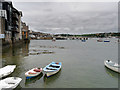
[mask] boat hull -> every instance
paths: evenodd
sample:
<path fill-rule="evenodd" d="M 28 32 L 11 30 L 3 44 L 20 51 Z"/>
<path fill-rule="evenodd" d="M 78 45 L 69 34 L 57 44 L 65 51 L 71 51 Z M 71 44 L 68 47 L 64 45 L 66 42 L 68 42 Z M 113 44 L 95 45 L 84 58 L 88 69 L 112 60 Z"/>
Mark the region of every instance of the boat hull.
<path fill-rule="evenodd" d="M 11 90 L 12 89 L 17 87 L 21 81 L 22 79 L 18 77 L 10 77 L 5 79 L 4 79 L 0 81 L 0 90 L 9 89 Z"/>
<path fill-rule="evenodd" d="M 39 75 L 35 76 L 26 76 L 26 79 L 30 79 L 38 76 Z"/>
<path fill-rule="evenodd" d="M 42 67 L 40 72 L 38 72 L 32 71 L 37 68 L 33 68 L 33 69 L 28 71 L 28 72 L 25 73 L 26 79 L 28 79 L 36 77 L 41 74 L 42 71 Z M 34 74 L 29 74 L 29 72 L 36 73 Z"/>
<path fill-rule="evenodd" d="M 16 65 L 8 65 L 0 69 L 0 78 L 1 78 L 5 77 L 9 75 L 13 72 L 16 67 Z"/>
<path fill-rule="evenodd" d="M 46 76 L 49 77 L 50 77 L 58 73 L 60 70 L 52 72 L 46 72 Z"/>
<path fill-rule="evenodd" d="M 50 63 L 50 64 L 43 68 L 44 74 L 48 77 L 52 76 L 57 73 L 61 70 L 62 63 L 61 62 L 57 63 L 54 62 Z"/>
<path fill-rule="evenodd" d="M 111 66 L 106 63 L 106 61 L 104 61 L 104 65 L 108 68 L 116 72 L 120 73 L 119 69 L 115 67 Z"/>
<path fill-rule="evenodd" d="M 103 41 L 106 42 L 111 42 L 109 41 Z"/>

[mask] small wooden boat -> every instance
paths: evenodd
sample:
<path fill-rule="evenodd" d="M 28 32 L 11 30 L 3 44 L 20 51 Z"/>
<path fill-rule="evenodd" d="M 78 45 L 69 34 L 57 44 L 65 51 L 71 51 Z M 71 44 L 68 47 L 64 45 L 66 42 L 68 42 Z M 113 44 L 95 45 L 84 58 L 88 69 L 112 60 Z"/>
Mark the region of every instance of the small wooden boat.
<path fill-rule="evenodd" d="M 0 78 L 5 77 L 12 73 L 16 67 L 16 65 L 8 65 L 0 69 Z"/>
<path fill-rule="evenodd" d="M 41 75 L 42 69 L 43 68 L 34 68 L 25 73 L 26 79 L 30 79 L 30 78 L 38 76 L 40 73 Z"/>
<path fill-rule="evenodd" d="M 13 89 L 17 87 L 21 81 L 22 79 L 18 77 L 10 77 L 6 78 L 0 81 L 0 90 L 9 89 Z"/>
<path fill-rule="evenodd" d="M 120 65 L 117 64 L 117 63 L 110 61 L 112 60 L 106 60 L 108 61 L 104 61 L 104 65 L 108 68 L 116 72 L 120 73 L 119 68 L 120 70 Z"/>
<path fill-rule="evenodd" d="M 51 63 L 45 67 L 44 66 L 43 70 L 45 73 L 47 77 L 49 77 L 59 72 L 61 68 L 62 64 L 61 62 L 57 63 L 53 62 Z"/>

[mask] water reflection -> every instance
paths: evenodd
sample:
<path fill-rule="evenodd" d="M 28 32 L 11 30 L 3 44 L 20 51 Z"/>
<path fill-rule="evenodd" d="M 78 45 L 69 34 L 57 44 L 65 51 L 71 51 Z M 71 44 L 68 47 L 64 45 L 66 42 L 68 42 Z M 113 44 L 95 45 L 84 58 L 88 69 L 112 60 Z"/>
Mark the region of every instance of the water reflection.
<path fill-rule="evenodd" d="M 12 65 L 16 65 L 16 67 L 15 71 L 11 74 L 8 76 L 13 77 L 21 77 L 22 79 L 21 73 L 25 71 L 25 69 L 23 65 L 24 61 L 24 57 L 27 56 L 28 56 L 29 50 L 29 43 L 22 43 L 19 45 L 14 45 L 13 47 L 5 48 L 2 50 L 2 65 L 3 67 L 10 64 Z M 22 88 L 21 87 L 20 84 L 17 88 L 18 89 Z"/>
<path fill-rule="evenodd" d="M 2 40 L 0 38 L 0 69 L 2 66 Z"/>
<path fill-rule="evenodd" d="M 29 86 L 27 85 L 34 83 L 38 80 L 43 76 L 43 74 L 42 72 L 39 76 L 31 78 L 32 79 L 26 79 L 25 82 L 25 86 Z"/>
<path fill-rule="evenodd" d="M 2 51 L 2 62 L 3 66 L 5 66 L 9 64 L 21 65 L 20 64 L 21 61 L 22 63 L 21 59 L 26 56 L 28 55 L 29 51 L 29 43 L 23 43 L 20 45 L 16 46 L 14 45 L 13 47 L 7 48 L 3 50 Z"/>
<path fill-rule="evenodd" d="M 110 76 L 114 78 L 118 78 L 119 74 L 118 73 L 111 70 L 105 67 L 106 73 Z"/>
<path fill-rule="evenodd" d="M 13 47 L 4 49 L 2 53 L 2 65 L 3 67 L 7 65 L 16 65 L 16 69 L 15 70 L 10 76 L 18 77 L 17 76 L 19 77 L 21 74 L 25 69 L 23 65 L 24 59 L 25 56 L 27 56 L 25 55 L 29 53 L 29 43 L 23 43 L 20 45 L 16 46 L 14 45 Z"/>
<path fill-rule="evenodd" d="M 59 72 L 52 76 L 48 78 L 47 78 L 45 74 L 43 79 L 44 81 L 44 85 L 47 85 L 54 82 L 58 79 L 61 74 L 61 69 Z"/>
<path fill-rule="evenodd" d="M 22 88 L 19 84 L 17 87 L 18 88 L 13 89 L 16 90 L 22 90 Z"/>

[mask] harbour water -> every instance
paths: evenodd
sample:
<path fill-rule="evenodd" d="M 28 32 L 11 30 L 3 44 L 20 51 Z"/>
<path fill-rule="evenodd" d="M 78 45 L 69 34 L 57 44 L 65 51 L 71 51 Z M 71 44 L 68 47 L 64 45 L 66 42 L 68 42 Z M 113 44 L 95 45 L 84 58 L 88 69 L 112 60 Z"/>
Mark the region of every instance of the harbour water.
<path fill-rule="evenodd" d="M 4 50 L 2 56 L 2 62 L 3 66 L 10 64 L 14 64 L 18 66 L 17 67 L 13 73 L 9 76 L 15 76 L 20 77 L 23 79 L 18 88 L 118 88 L 118 74 L 108 69 L 104 66 L 104 60 L 108 60 L 109 59 L 113 61 L 118 62 L 118 44 L 117 39 L 113 38 L 109 40 L 112 42 L 97 42 L 97 39 L 90 39 L 85 42 L 81 42 L 80 40 L 60 40 L 53 42 L 50 40 L 31 40 L 30 44 L 25 44 Z M 39 76 L 30 80 L 26 80 L 24 75 L 26 71 L 35 67 L 42 67 L 42 68 L 48 64 L 53 61 L 58 62 L 62 62 L 62 67 L 61 71 L 57 74 L 49 78 L 44 77 L 43 73 Z"/>

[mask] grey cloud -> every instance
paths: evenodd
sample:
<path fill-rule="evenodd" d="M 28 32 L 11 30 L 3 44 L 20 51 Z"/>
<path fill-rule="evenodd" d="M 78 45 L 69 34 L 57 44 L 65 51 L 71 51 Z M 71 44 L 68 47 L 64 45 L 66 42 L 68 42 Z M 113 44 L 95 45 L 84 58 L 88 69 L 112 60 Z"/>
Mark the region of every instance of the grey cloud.
<path fill-rule="evenodd" d="M 64 2 L 60 3 L 27 3 L 23 2 L 25 3 L 15 3 L 16 7 L 21 10 L 23 11 L 24 15 L 23 20 L 27 22 L 30 25 L 31 29 L 36 29 L 34 30 L 40 31 L 54 33 L 79 33 L 77 34 L 83 33 L 102 32 L 108 32 L 113 31 L 111 32 L 117 31 L 117 22 L 118 18 L 117 13 L 117 3 L 62 3 Z"/>

